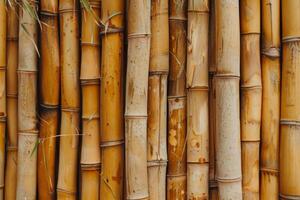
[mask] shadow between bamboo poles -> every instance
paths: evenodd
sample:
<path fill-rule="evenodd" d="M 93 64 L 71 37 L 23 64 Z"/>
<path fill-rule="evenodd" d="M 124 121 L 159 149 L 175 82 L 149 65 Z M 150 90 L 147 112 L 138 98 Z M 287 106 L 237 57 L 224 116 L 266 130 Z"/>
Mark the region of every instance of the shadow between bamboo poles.
<path fill-rule="evenodd" d="M 262 116 L 261 149 L 261 174 L 260 197 L 262 200 L 277 199 L 279 195 L 279 181 L 278 177 L 279 173 L 279 126 L 280 104 L 280 62 L 280 0 L 275 0 L 271 1 L 267 0 L 263 0 L 261 5 L 262 9 L 262 50 L 261 55 L 263 92 L 262 95 L 263 98 L 262 103 Z"/>

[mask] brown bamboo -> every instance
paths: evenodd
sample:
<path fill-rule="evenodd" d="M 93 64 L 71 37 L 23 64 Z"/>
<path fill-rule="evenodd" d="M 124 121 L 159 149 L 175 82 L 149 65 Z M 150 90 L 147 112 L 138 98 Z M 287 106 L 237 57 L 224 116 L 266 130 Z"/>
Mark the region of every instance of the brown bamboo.
<path fill-rule="evenodd" d="M 81 199 L 97 200 L 99 199 L 100 179 L 100 128 L 100 116 L 99 112 L 100 102 L 100 61 L 99 57 L 100 53 L 100 43 L 99 36 L 100 28 L 97 22 L 100 16 L 100 1 L 94 0 L 95 1 L 90 0 L 89 3 L 92 10 L 88 10 L 82 6 L 81 11 L 82 24 L 81 31 L 81 69 L 80 76 L 82 92 L 82 131 L 83 135 L 82 137 L 81 158 L 80 162 L 81 168 Z"/>
<path fill-rule="evenodd" d="M 241 138 L 242 152 L 243 198 L 245 200 L 259 199 L 259 162 L 260 140 L 261 111 L 262 93 L 261 73 L 260 54 L 260 0 L 240 0 L 241 40 Z"/>
<path fill-rule="evenodd" d="M 17 184 L 16 200 L 31 199 L 36 199 L 37 171 L 37 152 L 35 149 L 38 141 L 37 118 L 36 114 L 37 112 L 36 106 L 37 102 L 37 51 L 36 46 L 37 44 L 38 34 L 37 20 L 32 15 L 32 13 L 37 14 L 37 1 L 32 1 L 22 0 L 20 9 L 19 10 L 19 48 L 18 79 L 18 135 Z"/>
<path fill-rule="evenodd" d="M 157 200 L 162 200 L 166 199 L 166 183 L 167 155 L 167 87 L 169 64 L 169 42 L 168 37 L 169 37 L 168 14 L 168 0 L 156 0 L 151 2 L 151 40 L 150 59 L 149 78 L 148 95 L 149 93 L 148 102 L 148 176 L 150 199 Z"/>
<path fill-rule="evenodd" d="M 209 0 L 188 0 L 188 18 L 187 39 L 188 43 L 187 50 L 187 70 L 186 79 L 187 95 L 187 199 L 209 199 L 209 124 L 208 99 L 209 95 L 208 86 L 208 42 L 209 20 Z"/>
<path fill-rule="evenodd" d="M 279 132 L 280 98 L 280 23 L 280 0 L 263 0 L 261 5 L 262 9 L 262 45 L 261 49 L 262 81 L 263 88 L 262 95 L 262 104 L 261 149 L 261 169 L 260 200 L 278 199 L 279 193 L 279 182 L 278 178 L 279 170 Z"/>
<path fill-rule="evenodd" d="M 299 90 L 300 82 L 300 70 L 298 66 L 300 61 L 300 24 L 295 20 L 290 19 L 298 19 L 300 15 L 299 11 L 300 7 L 300 1 L 292 0 L 281 1 L 282 11 L 282 47 L 283 45 L 282 64 L 281 111 L 280 128 L 281 133 L 280 138 L 280 199 L 300 199 L 300 175 L 299 171 L 300 165 L 300 134 L 300 104 L 299 100 L 300 96 Z"/>
<path fill-rule="evenodd" d="M 219 189 L 219 199 L 233 199 L 238 200 L 242 199 L 241 174 L 241 148 L 240 141 L 239 90 L 240 64 L 240 38 L 239 15 L 239 1 L 235 0 L 216 0 L 216 29 L 217 33 L 216 41 L 217 57 L 215 81 L 216 109 L 216 150 L 217 178 Z"/>
<path fill-rule="evenodd" d="M 186 171 L 187 173 L 186 164 L 186 95 L 186 85 L 185 87 L 186 79 L 186 50 L 187 43 L 186 39 L 187 35 L 186 31 L 187 21 L 186 13 L 188 0 L 173 0 L 169 2 L 170 4 L 169 22 L 170 32 L 169 40 L 170 46 L 170 71 L 168 85 L 168 158 L 167 181 L 167 199 L 187 199 L 186 183 Z"/>
<path fill-rule="evenodd" d="M 128 10 L 128 45 L 127 68 L 126 91 L 125 116 L 125 135 L 126 149 L 125 153 L 126 163 L 126 199 L 130 200 L 131 199 L 149 199 L 147 171 L 147 112 L 148 80 L 150 53 L 150 16 L 151 0 L 128 0 L 127 2 Z"/>
<path fill-rule="evenodd" d="M 12 199 L 16 199 L 17 163 L 17 141 L 18 137 L 17 132 L 17 109 L 18 105 L 17 94 L 18 90 L 17 83 L 18 47 L 18 35 L 19 31 L 18 26 L 19 21 L 18 16 L 18 12 L 19 8 L 16 2 L 12 0 L 11 4 L 7 4 L 7 82 L 7 135 L 6 156 L 5 179 L 5 189 L 4 194 L 6 200 Z"/>

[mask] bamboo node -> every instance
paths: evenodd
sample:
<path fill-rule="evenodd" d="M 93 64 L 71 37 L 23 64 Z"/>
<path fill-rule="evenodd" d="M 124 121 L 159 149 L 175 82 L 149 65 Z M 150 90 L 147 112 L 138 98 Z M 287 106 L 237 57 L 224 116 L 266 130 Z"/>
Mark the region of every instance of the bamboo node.
<path fill-rule="evenodd" d="M 187 176 L 186 173 L 181 173 L 183 174 L 167 174 L 167 177 L 173 178 L 180 177 L 186 177 Z"/>
<path fill-rule="evenodd" d="M 216 78 L 220 78 L 227 79 L 225 78 L 230 79 L 240 79 L 240 76 L 239 75 L 231 74 L 225 74 L 217 73 L 213 76 Z"/>
<path fill-rule="evenodd" d="M 101 142 L 100 145 L 101 148 L 108 147 L 116 146 L 121 145 L 122 145 L 126 142 L 123 140 L 119 140 L 117 141 L 111 141 Z"/>
<path fill-rule="evenodd" d="M 54 11 L 46 10 L 41 10 L 40 13 L 40 15 L 50 17 L 57 17 L 58 16 L 58 12 Z"/>
<path fill-rule="evenodd" d="M 18 147 L 17 149 L 17 146 L 9 146 L 9 144 L 6 148 L 7 151 L 11 151 L 12 152 L 17 151 Z"/>
<path fill-rule="evenodd" d="M 79 9 L 72 8 L 68 9 L 69 8 L 65 8 L 63 9 L 59 9 L 59 15 L 67 13 L 70 13 L 75 12 L 73 13 L 79 12 Z"/>
<path fill-rule="evenodd" d="M 189 87 L 187 88 L 188 92 L 197 91 L 209 91 L 209 87 L 207 86 L 194 86 L 196 87 L 193 86 L 191 87 Z"/>
<path fill-rule="evenodd" d="M 240 88 L 241 86 L 241 90 L 247 90 L 245 91 L 250 90 L 261 90 L 262 88 L 262 86 L 260 85 L 248 85 L 244 84 L 246 85 L 241 84 Z"/>
<path fill-rule="evenodd" d="M 168 96 L 168 100 L 180 99 L 184 99 L 184 100 L 188 97 L 184 96 Z"/>
<path fill-rule="evenodd" d="M 151 33 L 130 33 L 132 34 L 128 34 L 127 37 L 128 39 L 135 38 L 141 38 L 150 37 L 151 35 Z"/>
<path fill-rule="evenodd" d="M 0 187 L 0 189 L 3 189 L 4 188 L 4 184 L 1 184 Z"/>
<path fill-rule="evenodd" d="M 0 70 L 5 71 L 6 71 L 6 68 L 8 67 L 4 66 L 0 66 Z"/>
<path fill-rule="evenodd" d="M 126 120 L 127 119 L 146 119 L 149 117 L 146 115 L 134 115 L 126 114 L 126 112 L 124 116 Z"/>
<path fill-rule="evenodd" d="M 145 196 L 147 197 L 136 198 L 132 197 L 134 198 L 128 197 L 125 199 L 127 200 L 149 200 L 149 195 Z"/>
<path fill-rule="evenodd" d="M 98 47 L 101 45 L 99 43 L 87 42 L 81 42 L 81 46 L 89 46 L 94 47 Z"/>
<path fill-rule="evenodd" d="M 225 183 L 229 183 L 240 182 L 242 179 L 242 177 L 240 176 L 231 178 L 221 177 L 216 177 L 217 182 Z"/>
<path fill-rule="evenodd" d="M 105 36 L 107 34 L 119 33 L 123 33 L 124 32 L 124 28 L 122 27 L 123 28 L 108 27 L 106 28 L 102 31 L 101 30 L 100 35 L 104 35 Z"/>
<path fill-rule="evenodd" d="M 277 176 L 278 176 L 279 172 L 279 170 L 277 169 L 273 169 L 261 167 L 260 170 L 262 173 L 273 174 Z"/>
<path fill-rule="evenodd" d="M 63 108 L 62 106 L 61 111 L 65 112 L 69 112 L 78 113 L 80 112 L 80 108 L 73 108 L 67 107 Z"/>
<path fill-rule="evenodd" d="M 150 76 L 155 75 L 168 75 L 168 71 L 149 71 L 149 74 Z"/>
<path fill-rule="evenodd" d="M 7 97 L 8 98 L 17 99 L 18 95 L 17 93 L 8 93 L 8 91 L 6 95 Z"/>
<path fill-rule="evenodd" d="M 248 35 L 256 35 L 260 36 L 260 34 L 262 33 L 253 31 L 250 31 L 246 32 L 241 32 L 242 37 L 243 36 Z"/>
<path fill-rule="evenodd" d="M 43 109 L 58 109 L 59 107 L 59 105 L 55 105 L 45 104 L 40 103 L 40 107 Z"/>
<path fill-rule="evenodd" d="M 285 119 L 281 119 L 280 122 L 281 125 L 296 126 L 300 126 L 300 121 L 290 120 Z"/>
<path fill-rule="evenodd" d="M 36 130 L 26 130 L 28 131 L 24 130 L 19 130 L 18 135 L 29 136 L 33 136 L 38 137 L 38 132 L 40 131 Z"/>
<path fill-rule="evenodd" d="M 100 75 L 99 78 L 88 79 L 80 78 L 81 84 L 81 86 L 90 85 L 99 85 L 100 83 Z"/>
<path fill-rule="evenodd" d="M 84 171 L 89 171 L 100 170 L 101 168 L 101 163 L 99 162 L 97 163 L 81 163 L 81 170 Z"/>
<path fill-rule="evenodd" d="M 76 197 L 77 192 L 75 191 L 69 191 L 65 189 L 57 187 L 56 191 L 58 192 L 56 193 L 61 193 L 69 195 L 75 195 Z"/>
<path fill-rule="evenodd" d="M 3 113 L 4 114 L 0 113 L 0 123 L 4 122 L 4 124 L 7 120 L 7 116 Z"/>
<path fill-rule="evenodd" d="M 286 36 L 288 37 L 282 37 L 282 43 L 285 43 L 296 42 L 300 41 L 300 37 L 290 36 Z"/>
<path fill-rule="evenodd" d="M 266 48 L 261 50 L 261 54 L 272 58 L 279 58 L 280 56 L 280 48 L 270 47 L 272 48 Z"/>
<path fill-rule="evenodd" d="M 165 160 L 151 160 L 153 161 L 148 161 L 147 164 L 148 167 L 165 166 L 167 166 L 167 162 L 169 161 Z"/>
<path fill-rule="evenodd" d="M 210 10 L 208 9 L 199 10 L 193 9 L 188 9 L 188 11 L 187 9 L 188 13 L 194 13 L 205 14 L 209 14 Z"/>
<path fill-rule="evenodd" d="M 23 70 L 22 67 L 19 67 L 17 70 L 17 74 L 36 74 L 38 70 L 35 68 L 33 71 L 31 67 L 31 70 Z"/>
<path fill-rule="evenodd" d="M 218 182 L 215 180 L 210 180 L 209 183 L 209 187 L 212 188 L 218 188 Z"/>
<path fill-rule="evenodd" d="M 169 18 L 170 21 L 174 21 L 178 20 L 179 21 L 187 21 L 187 18 L 185 17 L 171 16 Z"/>
<path fill-rule="evenodd" d="M 285 195 L 284 195 L 280 193 L 279 195 L 281 199 L 286 200 L 300 200 L 300 196 Z"/>

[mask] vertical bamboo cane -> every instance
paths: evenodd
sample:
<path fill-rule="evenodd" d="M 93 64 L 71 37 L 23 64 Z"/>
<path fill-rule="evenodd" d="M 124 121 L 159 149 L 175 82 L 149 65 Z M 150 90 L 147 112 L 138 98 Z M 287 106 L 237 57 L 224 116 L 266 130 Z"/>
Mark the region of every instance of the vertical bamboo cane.
<path fill-rule="evenodd" d="M 186 63 L 186 47 L 187 43 L 186 38 L 187 35 L 186 30 L 187 21 L 186 17 L 187 5 L 187 0 L 171 0 L 170 3 L 169 23 L 170 29 L 170 71 L 168 89 L 168 156 L 167 187 L 167 199 L 186 199 L 187 195 L 186 188 L 186 118 L 186 89 L 185 85 L 186 81 L 186 75 L 185 71 Z"/>
<path fill-rule="evenodd" d="M 168 0 L 153 0 L 151 6 L 151 46 L 150 55 L 149 84 L 148 91 L 149 95 L 148 102 L 148 175 L 150 199 L 157 200 L 164 200 L 166 197 L 166 189 L 165 185 L 166 181 L 167 155 L 167 87 L 169 64 L 169 42 L 168 37 L 169 37 L 168 14 Z"/>
<path fill-rule="evenodd" d="M 124 127 L 123 123 L 124 111 L 123 102 L 124 98 L 123 87 L 123 70 L 123 62 L 124 22 L 125 0 L 102 0 L 102 20 L 105 24 L 106 30 L 103 30 L 102 35 L 102 42 L 101 87 L 101 136 L 102 168 L 100 190 L 100 199 L 123 199 L 123 183 L 124 177 L 123 173 L 124 165 Z"/>
<path fill-rule="evenodd" d="M 216 107 L 216 143 L 217 179 L 219 187 L 219 199 L 233 199 L 238 200 L 242 199 L 241 174 L 241 147 L 240 142 L 239 89 L 240 65 L 240 53 L 239 6 L 239 0 L 216 0 L 216 30 L 217 32 L 216 45 L 217 50 L 216 54 L 218 59 L 216 68 L 215 83 Z"/>
<path fill-rule="evenodd" d="M 279 182 L 278 178 L 279 168 L 279 132 L 280 98 L 280 0 L 263 0 L 262 3 L 262 57 L 262 80 L 263 86 L 262 115 L 261 150 L 261 175 L 260 196 L 261 200 L 278 199 L 279 193 Z"/>
<path fill-rule="evenodd" d="M 58 0 L 41 0 L 41 9 L 40 14 L 42 23 L 41 36 L 41 56 L 40 79 L 39 78 L 40 86 L 40 92 L 41 96 L 40 101 L 40 130 L 39 134 L 40 138 L 40 143 L 38 149 L 38 191 L 39 199 L 48 200 L 55 198 L 55 184 L 56 186 L 55 173 L 56 137 L 58 129 L 58 115 L 60 74 L 59 46 L 58 15 Z"/>
<path fill-rule="evenodd" d="M 18 6 L 16 2 L 12 0 L 11 4 L 7 4 L 7 136 L 6 157 L 5 180 L 5 199 L 16 199 L 16 192 L 17 170 L 17 133 L 18 129 L 17 124 L 17 109 L 18 105 L 17 94 L 18 86 L 17 88 L 17 83 L 18 47 L 18 31 L 19 33 L 18 24 Z"/>
<path fill-rule="evenodd" d="M 35 147 L 37 144 L 38 136 L 36 111 L 37 97 L 37 51 L 36 46 L 38 37 L 37 22 L 35 18 L 31 14 L 37 12 L 37 1 L 32 1 L 22 0 L 19 15 L 19 53 L 18 76 L 18 136 L 17 185 L 16 200 L 30 199 L 31 200 L 36 199 L 37 159 L 37 151 L 35 151 Z M 24 8 L 30 9 L 30 12 Z"/>
<path fill-rule="evenodd" d="M 100 16 L 100 0 L 90 0 L 89 2 L 91 10 L 90 11 L 83 7 L 81 13 L 82 13 L 81 46 L 82 50 L 81 53 L 82 57 L 81 62 L 81 71 L 80 76 L 82 92 L 82 129 L 83 136 L 82 136 L 81 159 L 80 163 L 81 165 L 81 199 L 97 200 L 99 199 L 100 179 L 100 132 L 100 116 L 99 112 L 100 102 L 100 61 L 99 57 L 100 53 L 100 43 L 99 36 L 100 28 L 97 22 Z"/>
<path fill-rule="evenodd" d="M 297 20 L 290 20 L 293 19 L 299 19 L 300 15 L 299 8 L 300 10 L 300 1 L 292 0 L 281 1 L 282 11 L 282 46 L 283 44 L 282 65 L 281 110 L 281 124 L 280 128 L 281 132 L 280 139 L 280 199 L 300 199 L 300 175 L 299 171 L 300 165 L 300 153 L 299 155 L 300 147 L 300 104 L 299 100 L 300 96 L 299 89 L 300 91 L 300 70 L 299 66 L 300 58 L 300 25 Z"/>
<path fill-rule="evenodd" d="M 127 199 L 149 199 L 147 169 L 147 113 L 148 79 L 150 52 L 150 16 L 151 0 L 128 0 L 128 54 L 127 69 L 126 92 L 125 119 L 126 163 L 126 191 Z"/>
<path fill-rule="evenodd" d="M 262 92 L 261 74 L 260 53 L 260 0 L 240 0 L 241 40 L 241 135 L 242 153 L 243 195 L 244 200 L 250 199 L 252 200 L 259 199 L 259 161 L 260 139 L 261 112 Z"/>
<path fill-rule="evenodd" d="M 187 90 L 187 165 L 187 199 L 208 199 L 209 193 L 209 127 L 208 84 L 208 42 L 209 20 L 209 0 L 188 0 L 188 24 L 187 39 L 188 43 L 187 50 L 187 78 L 186 82 Z"/>

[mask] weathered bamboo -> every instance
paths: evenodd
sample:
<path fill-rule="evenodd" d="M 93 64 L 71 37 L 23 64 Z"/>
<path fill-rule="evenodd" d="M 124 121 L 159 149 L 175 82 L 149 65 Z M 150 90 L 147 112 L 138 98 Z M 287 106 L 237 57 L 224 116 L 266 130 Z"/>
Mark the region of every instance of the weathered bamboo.
<path fill-rule="evenodd" d="M 217 178 L 219 189 L 219 199 L 233 199 L 238 200 L 242 199 L 241 174 L 241 156 L 240 133 L 239 86 L 240 68 L 240 41 L 239 12 L 239 0 L 216 0 L 216 29 L 217 33 L 216 41 L 217 57 L 215 81 L 216 109 L 216 152 Z"/>
<path fill-rule="evenodd" d="M 13 1 L 7 5 L 7 82 L 7 132 L 6 158 L 5 179 L 5 189 L 4 193 L 5 199 L 16 199 L 16 192 L 17 170 L 17 143 L 18 137 L 17 133 L 18 129 L 17 124 L 17 110 L 18 104 L 17 95 L 18 89 L 17 84 L 17 77 L 18 55 L 18 35 L 19 31 L 18 26 L 19 21 L 18 16 L 18 12 L 19 8 L 15 1 Z"/>
<path fill-rule="evenodd" d="M 150 61 L 149 75 L 148 98 L 148 173 L 148 178 L 150 199 L 157 200 L 162 200 L 166 199 L 166 183 L 167 155 L 167 88 L 169 65 L 169 42 L 168 37 L 169 37 L 168 14 L 168 0 L 153 0 L 151 6 L 151 38 Z"/>
<path fill-rule="evenodd" d="M 87 10 L 87 8 L 82 7 L 81 16 L 82 20 L 81 35 L 81 71 L 80 76 L 82 92 L 82 131 L 83 135 L 82 137 L 81 158 L 80 162 L 81 166 L 81 199 L 97 200 L 99 199 L 100 179 L 100 119 L 100 77 L 100 61 L 99 57 L 100 53 L 100 43 L 99 36 L 100 28 L 97 21 L 100 16 L 100 0 L 89 1 L 91 10 Z"/>
<path fill-rule="evenodd" d="M 280 98 L 280 23 L 280 0 L 263 0 L 261 5 L 262 9 L 262 41 L 261 54 L 262 76 L 263 93 L 262 94 L 262 109 L 261 154 L 261 160 L 260 197 L 261 200 L 278 199 L 279 193 L 279 182 L 278 178 L 279 168 L 279 132 Z"/>
<path fill-rule="evenodd" d="M 300 16 L 300 1 L 291 0 L 281 1 L 282 11 L 282 43 L 283 47 L 282 64 L 281 110 L 280 129 L 281 133 L 280 138 L 280 199 L 300 199 L 300 175 L 299 171 L 300 165 L 300 153 L 299 155 L 300 147 L 300 100 L 299 102 L 300 94 L 299 92 L 300 88 L 300 70 L 299 66 L 300 58 L 300 25 L 297 20 L 290 20 L 293 19 L 298 19 Z"/>
<path fill-rule="evenodd" d="M 124 40 L 124 24 L 125 0 L 102 0 L 101 7 L 102 5 L 102 20 L 105 24 L 106 29 L 102 33 L 102 47 L 101 82 L 101 108 L 101 145 L 102 165 L 100 191 L 100 199 L 123 199 L 124 164 L 124 107 L 123 103 L 124 99 L 124 95 L 123 90 L 124 86 L 123 81 L 124 81 L 123 56 L 124 48 L 123 44 Z"/>
<path fill-rule="evenodd" d="M 260 139 L 261 112 L 262 92 L 261 74 L 260 53 L 260 0 L 240 0 L 241 40 L 241 137 L 242 153 L 243 197 L 244 200 L 250 199 L 252 200 L 259 199 L 259 161 Z"/>
<path fill-rule="evenodd" d="M 17 185 L 16 200 L 30 199 L 31 200 L 36 199 L 37 165 L 37 152 L 35 149 L 38 141 L 37 118 L 36 114 L 37 112 L 36 106 L 37 102 L 37 49 L 36 49 L 38 34 L 37 20 L 32 15 L 34 12 L 37 16 L 37 2 L 35 1 L 21 0 L 21 6 L 19 10 L 19 49 L 18 80 L 18 143 L 17 176 Z"/>
<path fill-rule="evenodd" d="M 149 61 L 150 59 L 150 16 L 151 0 L 128 0 L 127 2 L 128 10 L 128 47 L 127 68 L 126 91 L 125 120 L 125 135 L 126 149 L 125 153 L 126 163 L 126 199 L 130 200 L 149 199 L 147 171 L 147 108 L 148 86 Z"/>
<path fill-rule="evenodd" d="M 208 86 L 208 43 L 209 21 L 209 0 L 188 0 L 188 18 L 187 39 L 188 43 L 187 50 L 187 78 L 186 82 L 187 92 L 187 199 L 208 199 L 209 195 L 209 110 L 208 100 L 209 96 Z"/>
<path fill-rule="evenodd" d="M 187 41 L 186 39 L 187 35 L 186 30 L 187 22 L 187 0 L 170 0 L 169 18 L 170 34 L 169 38 L 170 48 L 170 72 L 168 84 L 168 157 L 167 182 L 167 199 L 187 199 L 186 183 L 186 139 L 186 89 L 185 85 L 186 81 L 186 52 Z"/>

